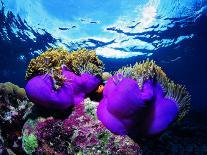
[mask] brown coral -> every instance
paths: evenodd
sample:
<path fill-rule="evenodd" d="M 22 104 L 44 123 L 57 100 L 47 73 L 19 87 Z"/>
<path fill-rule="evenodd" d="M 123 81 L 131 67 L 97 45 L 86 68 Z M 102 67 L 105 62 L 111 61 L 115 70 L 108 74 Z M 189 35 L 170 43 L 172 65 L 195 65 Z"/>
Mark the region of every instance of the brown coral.
<path fill-rule="evenodd" d="M 86 49 L 79 49 L 79 50 L 71 52 L 71 60 L 67 62 L 68 69 L 77 74 L 85 73 L 86 72 L 94 75 L 98 75 L 101 76 L 104 68 L 103 65 L 102 61 L 100 61 L 95 52 L 95 51 L 92 50 L 90 51 Z"/>
<path fill-rule="evenodd" d="M 32 59 L 29 64 L 26 73 L 26 79 L 28 80 L 35 76 L 45 74 L 51 74 L 51 75 L 56 82 L 55 84 L 55 88 L 57 88 L 63 84 L 63 82 L 65 79 L 62 75 L 62 65 L 66 64 L 66 62 L 70 60 L 70 55 L 67 51 L 62 48 L 55 48 L 53 49 L 51 48 L 36 58 Z"/>

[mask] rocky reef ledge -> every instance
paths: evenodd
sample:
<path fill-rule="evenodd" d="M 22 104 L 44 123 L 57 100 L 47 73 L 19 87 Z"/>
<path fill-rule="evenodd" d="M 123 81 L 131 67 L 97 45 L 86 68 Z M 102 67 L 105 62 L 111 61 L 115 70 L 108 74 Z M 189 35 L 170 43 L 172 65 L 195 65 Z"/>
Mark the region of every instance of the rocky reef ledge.
<path fill-rule="evenodd" d="M 191 113 L 185 117 L 183 121 L 172 128 L 160 136 L 146 139 L 141 142 L 135 142 L 127 136 L 121 136 L 115 135 L 105 128 L 101 122 L 96 117 L 95 113 L 98 102 L 92 101 L 87 97 L 82 104 L 80 104 L 73 109 L 69 109 L 67 113 L 59 111 L 49 111 L 36 106 L 28 100 L 23 89 L 11 83 L 0 83 L 0 154 L 6 155 L 43 154 L 59 154 L 63 155 L 72 154 L 79 154 L 77 155 L 86 154 L 151 154 L 166 153 L 170 154 L 183 153 L 199 153 L 207 152 L 206 147 L 207 146 L 206 141 L 207 137 L 205 133 L 207 132 L 207 125 L 201 122 L 197 113 Z"/>
<path fill-rule="evenodd" d="M 28 100 L 23 89 L 11 83 L 2 83 L 1 85 L 0 100 L 0 108 L 1 106 L 0 117 L 1 124 L 0 151 L 1 154 L 62 154 L 60 155 L 74 154 L 138 154 L 140 150 L 139 145 L 127 136 L 122 136 L 116 135 L 107 130 L 103 125 L 96 117 L 96 110 L 98 103 L 87 98 L 80 104 L 79 104 L 72 109 L 68 109 L 68 112 L 48 110 L 47 112 L 41 107 L 35 105 Z"/>

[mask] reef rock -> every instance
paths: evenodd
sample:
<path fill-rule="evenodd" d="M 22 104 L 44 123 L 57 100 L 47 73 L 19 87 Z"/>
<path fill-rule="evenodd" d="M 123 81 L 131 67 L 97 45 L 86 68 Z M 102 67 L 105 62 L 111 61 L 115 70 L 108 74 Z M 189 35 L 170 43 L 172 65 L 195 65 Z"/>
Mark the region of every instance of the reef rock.
<path fill-rule="evenodd" d="M 11 152 L 15 151 L 16 153 L 21 154 L 23 153 L 21 142 L 21 135 L 22 127 L 24 123 L 24 116 L 27 111 L 33 104 L 28 100 L 24 89 L 17 86 L 9 82 L 5 82 L 7 83 L 0 83 L 0 144 L 0 152 L 5 153 Z"/>
<path fill-rule="evenodd" d="M 48 118 L 39 117 L 35 119 L 30 119 L 24 124 L 23 131 L 23 146 L 24 150 L 28 153 L 43 154 L 80 154 L 128 154 L 132 155 L 134 154 L 138 154 L 140 150 L 138 145 L 131 139 L 127 136 L 118 136 L 113 134 L 105 128 L 101 122 L 97 119 L 95 114 L 98 103 L 94 102 L 87 98 L 84 102 L 85 104 L 85 108 L 83 103 L 76 105 L 72 114 L 67 117 L 63 119 L 58 119 L 54 117 L 46 117 Z"/>

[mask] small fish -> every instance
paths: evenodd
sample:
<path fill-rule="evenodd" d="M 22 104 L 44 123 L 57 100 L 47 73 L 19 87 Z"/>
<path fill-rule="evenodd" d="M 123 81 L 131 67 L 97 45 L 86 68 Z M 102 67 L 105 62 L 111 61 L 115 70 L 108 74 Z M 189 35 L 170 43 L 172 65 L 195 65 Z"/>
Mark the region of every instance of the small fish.
<path fill-rule="evenodd" d="M 95 91 L 100 94 L 103 92 L 104 88 L 104 86 L 103 85 L 99 85 L 98 89 Z"/>

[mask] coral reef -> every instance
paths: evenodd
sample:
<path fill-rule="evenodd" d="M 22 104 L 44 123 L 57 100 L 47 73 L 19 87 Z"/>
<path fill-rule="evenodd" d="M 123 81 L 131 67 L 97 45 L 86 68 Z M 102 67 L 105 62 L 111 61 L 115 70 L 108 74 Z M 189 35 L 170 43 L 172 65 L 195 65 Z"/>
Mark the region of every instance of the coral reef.
<path fill-rule="evenodd" d="M 97 108 L 99 103 L 95 101 L 93 101 L 89 98 L 86 98 L 84 101 L 84 112 L 88 115 L 92 117 L 93 119 L 97 119 L 97 115 L 96 114 Z"/>
<path fill-rule="evenodd" d="M 26 153 L 30 155 L 31 154 L 34 152 L 35 152 L 35 150 L 38 146 L 37 139 L 35 135 L 33 134 L 27 135 L 26 132 L 25 132 L 22 137 L 23 148 Z"/>
<path fill-rule="evenodd" d="M 140 142 L 138 143 L 142 146 L 142 150 L 143 154 L 154 154 L 156 151 L 156 154 L 206 154 L 207 152 L 207 146 L 206 141 L 207 135 L 205 134 L 207 131 L 207 124 L 203 122 L 201 122 L 205 120 L 198 113 L 194 111 L 194 112 L 191 111 L 189 115 L 188 115 L 180 122 L 173 126 L 172 130 L 168 130 L 163 134 L 157 137 L 153 137 L 149 139 L 144 139 Z"/>
<path fill-rule="evenodd" d="M 58 119 L 53 117 L 49 117 L 45 118 L 39 117 L 35 119 L 29 119 L 25 124 L 23 128 L 23 133 L 29 135 L 33 135 L 37 138 L 38 142 L 38 146 L 35 150 L 35 153 L 40 154 L 53 154 L 51 153 L 60 154 L 131 154 L 136 154 L 140 151 L 139 146 L 128 137 L 126 136 L 118 136 L 113 134 L 104 127 L 101 122 L 96 119 L 95 113 L 98 103 L 94 103 L 88 98 L 84 100 L 85 106 L 83 103 L 76 105 L 72 114 L 64 119 Z M 86 109 L 84 107 L 91 107 Z M 24 149 L 25 148 L 24 143 L 23 142 Z"/>
<path fill-rule="evenodd" d="M 3 144 L 4 149 L 1 150 L 5 153 L 15 151 L 20 154 L 22 154 L 21 147 L 21 133 L 22 127 L 24 123 L 24 116 L 28 109 L 33 105 L 32 103 L 28 101 L 25 91 L 23 88 L 19 88 L 18 86 L 8 82 L 4 83 L 0 83 L 0 134 L 1 140 L 4 145 Z"/>
<path fill-rule="evenodd" d="M 140 64 L 136 64 L 132 67 L 126 67 L 119 70 L 115 76 L 111 77 L 107 82 L 103 94 L 103 98 L 100 103 L 98 107 L 97 113 L 98 117 L 107 128 L 114 133 L 121 135 L 126 135 L 137 134 L 143 136 L 151 136 L 159 134 L 163 131 L 167 129 L 176 119 L 180 120 L 186 114 L 189 109 L 189 101 L 190 97 L 188 93 L 183 86 L 177 85 L 170 81 L 162 70 L 152 61 L 147 60 L 147 61 Z"/>
<path fill-rule="evenodd" d="M 59 48 L 57 49 L 50 49 L 31 61 L 26 74 L 27 82 L 25 90 L 11 83 L 0 83 L 0 154 L 59 154 L 63 155 L 74 154 L 134 154 L 148 153 L 152 154 L 154 150 L 167 153 L 172 152 L 169 148 L 173 148 L 180 140 L 177 128 L 184 130 L 180 120 L 184 118 L 189 110 L 190 103 L 190 97 L 184 86 L 176 84 L 167 77 L 160 67 L 156 65 L 154 61 L 146 61 L 142 63 L 136 63 L 134 66 L 124 67 L 117 71 L 113 76 L 107 72 L 103 72 L 103 64 L 97 57 L 94 51 L 89 51 L 85 49 L 81 49 L 70 53 L 65 50 Z M 165 143 L 168 148 L 163 149 Z M 167 130 L 170 126 L 172 130 Z M 174 136 L 177 140 L 173 139 Z"/>
<path fill-rule="evenodd" d="M 17 119 L 19 116 L 20 118 L 23 116 L 22 114 L 25 109 L 29 106 L 27 97 L 24 89 L 23 88 L 19 88 L 18 86 L 13 84 L 9 82 L 5 82 L 7 83 L 0 83 L 0 119 L 2 124 L 6 123 L 10 123 L 10 124 L 14 123 L 15 119 Z"/>

